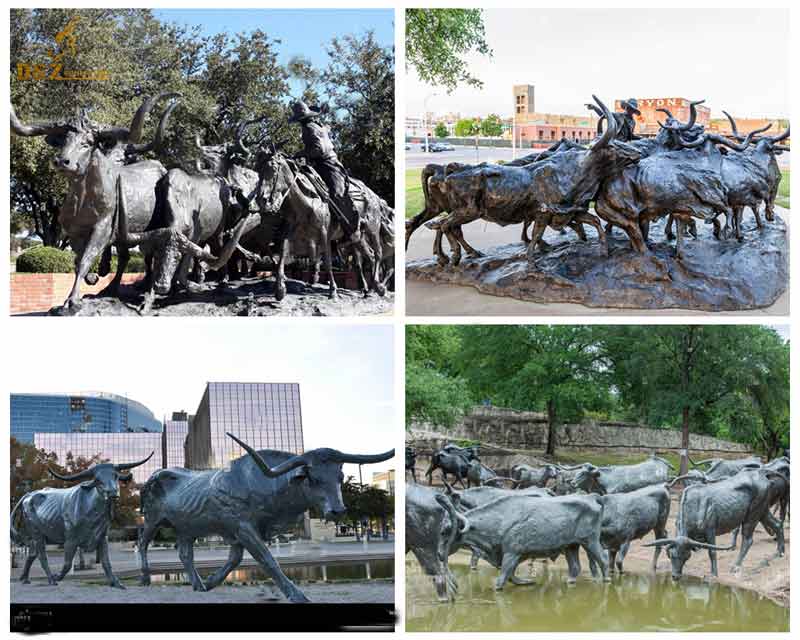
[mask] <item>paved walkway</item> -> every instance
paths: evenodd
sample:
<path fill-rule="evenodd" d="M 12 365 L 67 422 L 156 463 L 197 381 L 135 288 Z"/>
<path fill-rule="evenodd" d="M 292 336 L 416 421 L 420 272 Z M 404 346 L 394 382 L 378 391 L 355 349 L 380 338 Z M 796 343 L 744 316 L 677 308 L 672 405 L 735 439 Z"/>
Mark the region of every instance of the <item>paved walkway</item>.
<path fill-rule="evenodd" d="M 709 312 L 674 309 L 651 310 L 597 309 L 569 303 L 540 304 L 484 294 L 471 287 L 464 287 L 406 280 L 406 315 L 411 316 L 631 316 L 647 315 L 668 316 L 708 316 Z M 520 242 L 522 224 L 504 227 L 483 221 L 477 221 L 463 227 L 464 236 L 476 249 L 486 249 L 499 245 Z M 424 226 L 415 231 L 406 254 L 406 261 L 431 257 L 435 233 Z M 789 289 L 771 307 L 747 311 L 719 312 L 713 315 L 726 316 L 753 316 L 764 317 L 789 315 Z M 791 218 L 789 209 L 775 208 L 789 227 Z M 449 246 L 444 242 L 446 251 Z"/>
<path fill-rule="evenodd" d="M 362 563 L 368 561 L 394 559 L 394 541 L 370 541 L 369 543 L 351 542 L 322 542 L 270 545 L 270 551 L 282 566 L 337 565 Z M 111 561 L 114 573 L 121 578 L 136 576 L 140 573 L 138 555 L 129 547 L 116 544 L 111 547 Z M 182 571 L 183 567 L 174 548 L 151 548 L 147 551 L 151 572 Z M 199 569 L 216 569 L 224 563 L 228 555 L 227 548 L 206 548 L 196 547 L 194 552 L 195 566 Z M 102 567 L 99 563 L 89 570 L 71 571 L 65 579 L 72 580 L 104 578 Z M 52 572 L 57 574 L 63 564 L 63 552 L 48 552 L 48 562 Z M 46 580 L 38 558 L 31 568 L 30 576 L 32 580 Z M 240 567 L 256 566 L 257 562 L 246 552 Z M 12 579 L 18 578 L 22 570 L 21 566 L 10 571 Z M 87 560 L 95 556 L 87 553 Z M 22 565 L 25 560 L 21 559 L 18 564 Z M 78 565 L 76 556 L 74 566 Z"/>

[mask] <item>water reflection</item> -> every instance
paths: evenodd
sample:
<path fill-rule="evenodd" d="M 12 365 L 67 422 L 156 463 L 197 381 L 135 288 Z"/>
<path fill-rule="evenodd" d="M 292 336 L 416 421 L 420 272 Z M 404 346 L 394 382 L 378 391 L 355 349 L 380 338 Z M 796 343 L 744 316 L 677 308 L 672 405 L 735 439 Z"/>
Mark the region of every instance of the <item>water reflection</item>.
<path fill-rule="evenodd" d="M 788 631 L 789 611 L 754 592 L 689 578 L 678 584 L 673 583 L 669 573 L 650 575 L 627 574 L 608 583 L 596 582 L 583 574 L 574 585 L 566 584 L 566 570 L 536 563 L 537 584 L 529 587 L 508 586 L 501 593 L 493 590 L 496 569 L 482 563 L 477 571 L 470 571 L 467 566 L 456 564 L 451 567 L 459 582 L 459 596 L 454 604 L 437 603 L 429 577 L 422 573 L 414 561 L 406 564 L 407 631 L 727 631 Z M 528 571 L 523 565 L 517 574 L 525 578 Z"/>
<path fill-rule="evenodd" d="M 373 579 L 394 578 L 394 560 L 374 560 L 369 562 L 369 572 L 366 563 L 361 563 L 342 565 L 329 565 L 323 569 L 323 565 L 281 567 L 283 571 L 291 580 L 296 582 L 325 580 L 333 582 Z M 260 567 L 244 567 L 231 571 L 225 582 L 258 582 L 270 580 Z M 183 572 L 169 572 L 157 573 L 153 572 L 152 577 L 152 582 L 171 583 L 188 583 Z M 214 569 L 199 569 L 199 574 L 204 578 L 214 573 Z"/>

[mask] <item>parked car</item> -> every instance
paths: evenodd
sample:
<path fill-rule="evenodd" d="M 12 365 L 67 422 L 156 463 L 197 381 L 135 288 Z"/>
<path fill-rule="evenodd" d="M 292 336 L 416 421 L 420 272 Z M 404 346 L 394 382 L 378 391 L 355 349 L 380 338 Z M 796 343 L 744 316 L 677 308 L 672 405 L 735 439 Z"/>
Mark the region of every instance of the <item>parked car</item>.
<path fill-rule="evenodd" d="M 456 148 L 452 145 L 447 143 L 431 143 L 429 147 L 430 152 L 435 152 L 452 151 Z"/>

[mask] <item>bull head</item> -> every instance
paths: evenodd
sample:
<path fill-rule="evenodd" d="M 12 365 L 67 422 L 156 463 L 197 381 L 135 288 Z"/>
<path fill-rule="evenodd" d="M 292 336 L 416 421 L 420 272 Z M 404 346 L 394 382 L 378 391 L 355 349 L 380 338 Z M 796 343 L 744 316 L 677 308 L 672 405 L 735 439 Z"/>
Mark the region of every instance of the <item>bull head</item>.
<path fill-rule="evenodd" d="M 644 547 L 666 547 L 667 554 L 670 557 L 672 569 L 672 578 L 676 581 L 682 579 L 682 569 L 686 562 L 694 551 L 701 549 L 705 549 L 717 551 L 728 551 L 734 549 L 736 545 L 723 546 L 701 542 L 697 541 L 685 536 L 678 536 L 673 538 L 658 539 L 652 542 L 643 544 Z"/>
<path fill-rule="evenodd" d="M 149 456 L 138 462 L 118 464 L 106 463 L 98 464 L 77 473 L 65 476 L 48 467 L 49 473 L 57 479 L 68 482 L 79 481 L 83 482 L 82 486 L 87 489 L 96 488 L 102 497 L 114 499 L 119 497 L 119 481 L 126 482 L 132 480 L 132 473 L 123 473 L 144 464 L 154 455 L 153 451 Z"/>
<path fill-rule="evenodd" d="M 28 137 L 45 136 L 46 143 L 56 148 L 57 152 L 53 159 L 54 166 L 65 175 L 73 177 L 80 177 L 84 175 L 94 152 L 99 151 L 106 157 L 120 164 L 124 161 L 126 149 L 129 153 L 142 153 L 153 149 L 155 144 L 140 144 L 145 119 L 156 103 L 163 98 L 179 99 L 181 94 L 164 92 L 152 97 L 147 97 L 137 111 L 129 127 L 109 127 L 93 122 L 88 116 L 86 110 L 79 110 L 68 120 L 29 124 L 22 123 L 18 118 L 12 104 L 10 112 L 10 121 L 12 132 L 19 136 Z M 163 133 L 163 125 L 172 109 L 167 109 L 162 117 L 159 128 Z"/>
<path fill-rule="evenodd" d="M 320 508 L 326 519 L 337 520 L 345 514 L 345 507 L 342 500 L 341 485 L 344 479 L 341 467 L 343 463 L 360 464 L 368 464 L 386 461 L 394 457 L 394 449 L 381 454 L 368 455 L 360 454 L 348 454 L 332 449 L 315 449 L 285 460 L 273 468 L 264 459 L 258 452 L 232 434 L 226 433 L 246 451 L 259 470 L 268 478 L 277 478 L 297 469 L 301 470 L 290 477 L 290 482 L 298 484 L 308 500 Z"/>

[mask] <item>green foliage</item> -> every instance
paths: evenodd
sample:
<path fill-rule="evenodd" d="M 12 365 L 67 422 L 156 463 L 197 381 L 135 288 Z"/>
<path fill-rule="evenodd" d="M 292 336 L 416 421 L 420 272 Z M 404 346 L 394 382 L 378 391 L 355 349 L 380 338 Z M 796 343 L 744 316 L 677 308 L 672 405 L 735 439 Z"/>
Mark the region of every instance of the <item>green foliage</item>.
<path fill-rule="evenodd" d="M 482 81 L 471 75 L 464 57 L 471 52 L 491 56 L 492 52 L 485 39 L 482 9 L 406 9 L 406 56 L 407 66 L 413 67 L 422 80 L 433 85 L 441 85 L 451 92 L 461 83 L 479 88 L 483 85 Z"/>
<path fill-rule="evenodd" d="M 496 114 L 490 114 L 480 122 L 480 128 L 481 134 L 486 137 L 498 137 L 502 135 L 503 129 L 503 124 L 501 118 Z"/>
<path fill-rule="evenodd" d="M 473 119 L 461 119 L 456 123 L 454 132 L 456 136 L 462 137 L 466 137 L 478 135 L 480 132 L 480 125 L 478 121 Z"/>
<path fill-rule="evenodd" d="M 22 273 L 73 273 L 75 256 L 72 251 L 37 245 L 19 255 L 16 261 L 16 271 Z M 143 273 L 145 269 L 144 257 L 139 252 L 132 252 L 125 269 L 125 273 Z M 115 273 L 118 265 L 118 257 L 113 254 L 111 264 L 110 273 Z M 91 269 L 92 273 L 98 271 L 101 256 L 95 259 Z"/>
<path fill-rule="evenodd" d="M 406 187 L 405 192 L 405 218 L 408 219 L 421 212 L 425 208 L 424 195 L 421 183 L 421 169 L 410 169 L 406 171 L 405 183 Z"/>
<path fill-rule="evenodd" d="M 16 271 L 20 273 L 72 273 L 74 270 L 74 252 L 40 245 L 29 249 L 18 256 L 16 262 Z"/>
<path fill-rule="evenodd" d="M 408 325 L 406 332 L 406 423 L 408 427 L 415 422 L 426 422 L 446 429 L 452 427 L 475 402 L 464 379 L 453 372 L 453 362 L 458 356 L 461 350 L 460 341 L 455 327 L 427 325 Z"/>
<path fill-rule="evenodd" d="M 776 198 L 776 204 L 785 208 L 790 208 L 790 170 L 786 169 L 781 169 L 781 179 L 779 186 L 778 194 Z"/>
<path fill-rule="evenodd" d="M 446 138 L 449 132 L 445 124 L 441 122 L 438 122 L 434 130 L 434 135 L 438 138 Z"/>

